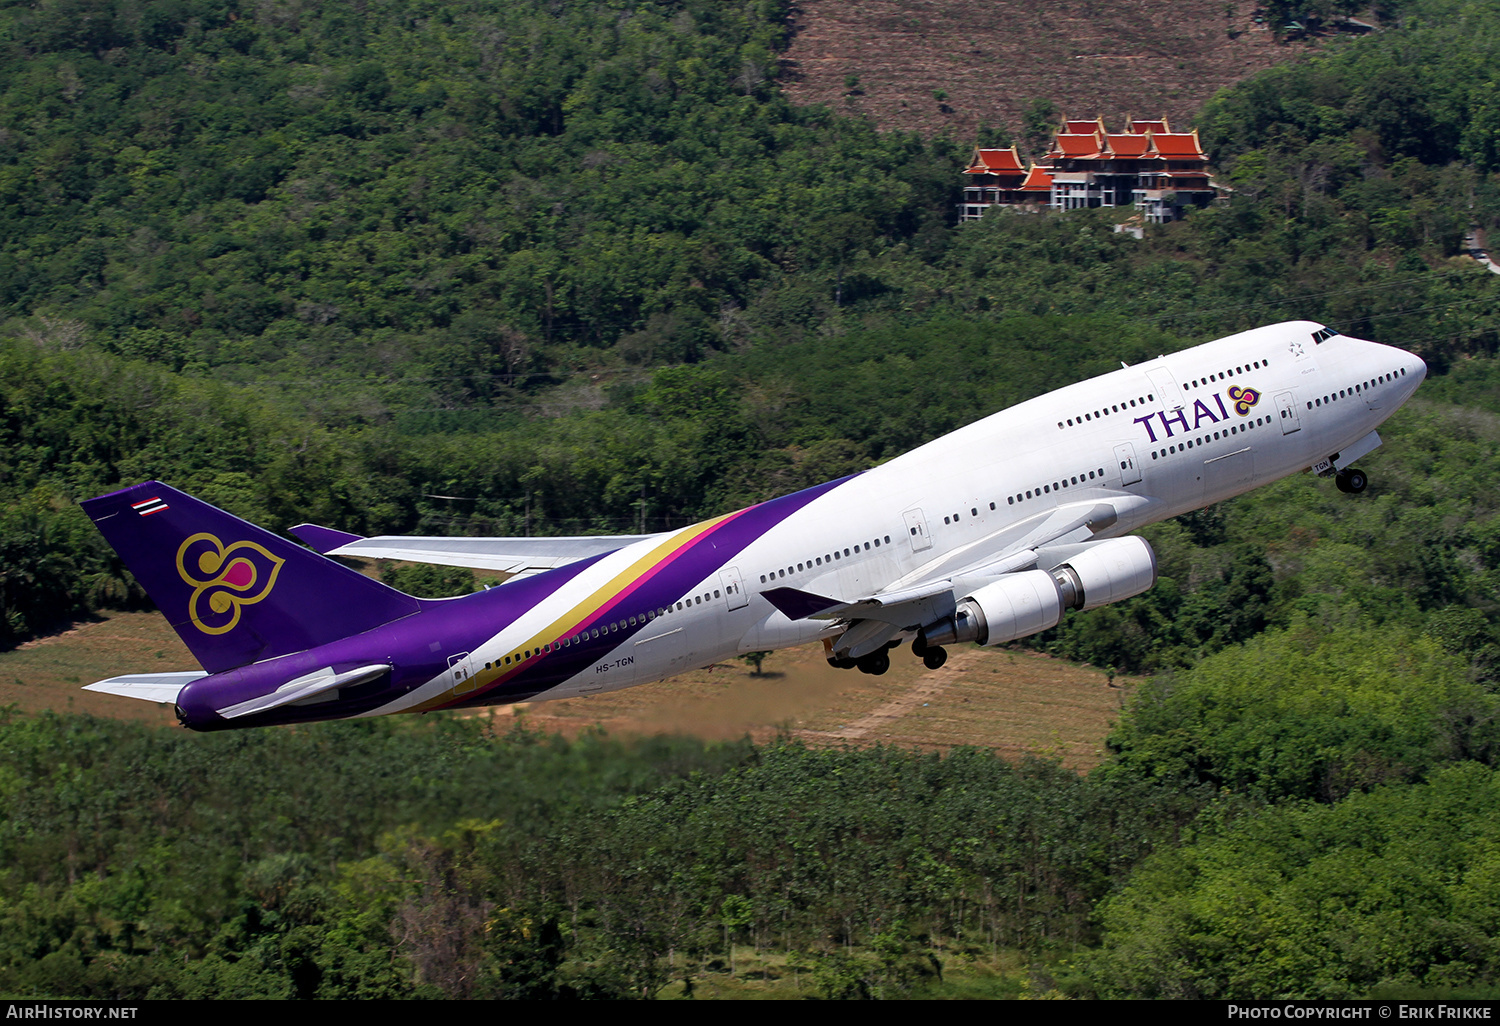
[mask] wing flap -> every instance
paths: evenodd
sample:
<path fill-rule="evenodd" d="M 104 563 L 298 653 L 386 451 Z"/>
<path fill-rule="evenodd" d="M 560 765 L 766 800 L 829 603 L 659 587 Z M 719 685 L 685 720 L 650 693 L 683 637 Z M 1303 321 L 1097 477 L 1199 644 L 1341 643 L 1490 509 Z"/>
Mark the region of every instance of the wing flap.
<path fill-rule="evenodd" d="M 849 604 L 842 600 L 828 597 L 790 587 L 779 587 L 759 593 L 790 620 L 798 620 L 829 615 L 836 618 L 839 610 L 847 608 Z M 832 615 L 827 612 L 834 609 Z"/>

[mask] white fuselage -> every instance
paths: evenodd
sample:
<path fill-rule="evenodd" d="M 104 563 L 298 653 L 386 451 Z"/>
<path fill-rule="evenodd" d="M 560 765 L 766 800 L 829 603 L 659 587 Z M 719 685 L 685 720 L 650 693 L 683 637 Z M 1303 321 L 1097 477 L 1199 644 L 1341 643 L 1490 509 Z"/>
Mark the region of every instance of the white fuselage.
<path fill-rule="evenodd" d="M 761 594 L 786 588 L 847 602 L 894 593 L 1006 554 L 1069 507 L 1111 506 L 1117 518 L 1098 537 L 1116 537 L 1311 467 L 1325 473 L 1343 469 L 1378 444 L 1375 428 L 1407 400 L 1426 374 L 1421 360 L 1403 350 L 1333 334 L 1311 322 L 1293 322 L 1246 332 L 1069 386 L 1006 409 L 823 491 L 664 599 L 659 593 L 620 617 L 634 615 L 615 646 L 574 632 L 580 615 L 633 589 L 706 525 L 640 541 L 598 559 L 465 656 L 474 675 L 509 673 L 506 657 L 544 647 L 594 645 L 586 670 L 547 684 L 535 699 L 557 698 L 644 683 L 745 652 L 774 649 L 840 636 L 850 621 L 787 617 Z M 454 685 L 443 675 L 377 711 L 383 713 L 430 705 Z"/>

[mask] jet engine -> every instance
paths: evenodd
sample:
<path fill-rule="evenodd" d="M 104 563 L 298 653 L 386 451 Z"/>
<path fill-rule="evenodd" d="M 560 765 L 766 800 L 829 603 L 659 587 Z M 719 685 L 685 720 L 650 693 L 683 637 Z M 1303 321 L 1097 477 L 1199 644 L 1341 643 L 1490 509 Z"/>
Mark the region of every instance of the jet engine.
<path fill-rule="evenodd" d="M 974 642 L 984 645 L 998 645 L 1043 631 L 1059 623 L 1065 609 L 1091 609 L 1137 595 L 1150 588 L 1157 578 L 1154 552 L 1144 539 L 1132 536 L 1086 544 L 1051 571 L 1035 570 L 1010 574 L 982 587 L 958 601 L 954 615 L 922 627 L 914 647 L 918 653 L 947 644 Z"/>
<path fill-rule="evenodd" d="M 1090 610 L 1140 594 L 1152 587 L 1158 577 L 1154 551 L 1144 538 L 1128 536 L 1087 544 L 1082 551 L 1070 556 L 1067 561 L 1052 572 L 1063 592 L 1065 607 L 1072 609 Z"/>

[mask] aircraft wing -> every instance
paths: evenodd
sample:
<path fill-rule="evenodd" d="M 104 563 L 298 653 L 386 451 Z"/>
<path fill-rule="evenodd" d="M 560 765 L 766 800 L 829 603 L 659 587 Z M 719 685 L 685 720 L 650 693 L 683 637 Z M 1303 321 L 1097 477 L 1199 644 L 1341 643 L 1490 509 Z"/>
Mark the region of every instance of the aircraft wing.
<path fill-rule="evenodd" d="M 392 559 L 433 564 L 495 570 L 518 577 L 527 576 L 621 548 L 634 542 L 660 535 L 633 535 L 509 538 L 386 536 L 363 537 L 305 523 L 291 529 L 291 533 L 316 550 L 326 555 L 376 559 Z"/>
<path fill-rule="evenodd" d="M 1106 502 L 1088 502 L 1059 507 L 1016 523 L 921 568 L 879 592 L 851 599 L 824 596 L 793 588 L 773 588 L 761 593 L 789 619 L 850 620 L 871 619 L 904 626 L 922 618 L 924 611 L 946 599 L 950 604 L 955 592 L 977 586 L 1011 572 L 1028 569 L 1048 561 L 1048 550 L 1086 542 L 1118 522 L 1122 514 L 1154 501 L 1133 495 Z"/>

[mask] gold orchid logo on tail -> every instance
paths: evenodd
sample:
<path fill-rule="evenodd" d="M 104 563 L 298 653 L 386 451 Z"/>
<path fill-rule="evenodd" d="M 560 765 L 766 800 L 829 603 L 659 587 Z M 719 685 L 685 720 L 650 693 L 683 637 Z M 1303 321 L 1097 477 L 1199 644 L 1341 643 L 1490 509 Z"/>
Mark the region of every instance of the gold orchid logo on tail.
<path fill-rule="evenodd" d="M 285 561 L 256 543 L 241 540 L 226 547 L 215 535 L 199 532 L 187 538 L 177 550 L 176 564 L 180 577 L 194 589 L 188 601 L 188 612 L 195 626 L 204 633 L 218 635 L 233 629 L 239 621 L 242 607 L 259 602 L 269 594 Z"/>

